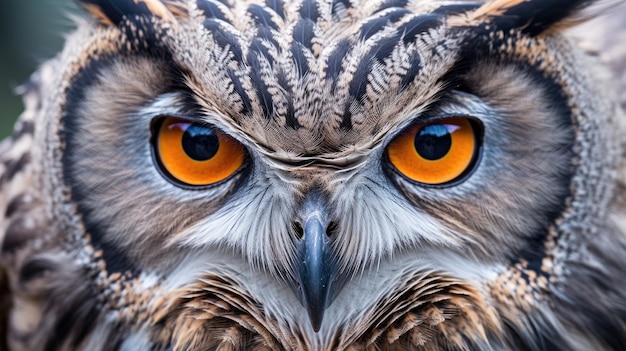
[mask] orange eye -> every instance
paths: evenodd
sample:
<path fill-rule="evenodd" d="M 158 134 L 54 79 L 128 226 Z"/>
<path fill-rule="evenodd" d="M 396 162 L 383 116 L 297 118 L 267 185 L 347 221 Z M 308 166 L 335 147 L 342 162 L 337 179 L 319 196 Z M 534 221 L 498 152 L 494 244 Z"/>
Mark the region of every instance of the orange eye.
<path fill-rule="evenodd" d="M 226 179 L 233 174 L 242 166 L 245 156 L 245 151 L 242 145 L 232 138 L 212 126 L 195 123 L 178 118 L 166 117 L 159 127 L 155 145 L 157 156 L 162 167 L 171 177 L 180 182 L 190 185 L 198 186 L 214 184 Z"/>
<path fill-rule="evenodd" d="M 387 150 L 389 161 L 403 175 L 414 181 L 430 185 L 441 185 L 455 180 L 465 173 L 473 166 L 478 147 L 477 135 L 472 123 L 466 118 L 451 118 L 430 123 L 413 126 L 390 143 Z"/>

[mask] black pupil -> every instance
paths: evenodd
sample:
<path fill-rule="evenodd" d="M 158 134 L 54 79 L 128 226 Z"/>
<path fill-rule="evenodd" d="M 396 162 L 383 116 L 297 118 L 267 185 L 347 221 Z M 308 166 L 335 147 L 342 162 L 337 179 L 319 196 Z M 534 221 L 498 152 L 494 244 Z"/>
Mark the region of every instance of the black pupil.
<path fill-rule="evenodd" d="M 417 134 L 414 141 L 414 145 L 416 150 L 421 157 L 428 160 L 438 160 L 444 157 L 450 150 L 452 142 L 451 134 L 445 125 L 437 124 L 429 125 L 422 128 Z"/>
<path fill-rule="evenodd" d="M 192 124 L 184 132 L 182 140 L 182 145 L 185 152 L 189 157 L 197 161 L 205 161 L 214 157 L 218 150 L 219 146 L 219 141 L 218 137 L 213 129 L 205 126 Z"/>

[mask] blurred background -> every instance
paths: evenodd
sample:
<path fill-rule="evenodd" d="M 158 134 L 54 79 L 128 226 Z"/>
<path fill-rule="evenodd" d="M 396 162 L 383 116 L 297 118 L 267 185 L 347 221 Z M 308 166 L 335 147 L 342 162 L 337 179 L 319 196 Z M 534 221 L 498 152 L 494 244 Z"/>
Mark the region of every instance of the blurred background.
<path fill-rule="evenodd" d="M 15 94 L 15 88 L 27 80 L 30 74 L 35 71 L 38 64 L 53 56 L 62 48 L 64 34 L 71 32 L 73 23 L 66 14 L 79 12 L 72 0 L 0 0 L 0 42 L 2 46 L 0 53 L 0 139 L 3 139 L 11 133 L 14 121 L 23 110 L 21 98 Z"/>

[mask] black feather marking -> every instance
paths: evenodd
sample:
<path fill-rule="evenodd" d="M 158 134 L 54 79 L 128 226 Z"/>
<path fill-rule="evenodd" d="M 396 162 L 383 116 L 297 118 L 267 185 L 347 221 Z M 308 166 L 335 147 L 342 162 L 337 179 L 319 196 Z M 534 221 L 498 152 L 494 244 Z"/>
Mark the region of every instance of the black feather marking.
<path fill-rule="evenodd" d="M 338 42 L 335 48 L 332 53 L 328 56 L 326 70 L 326 79 L 333 79 L 333 90 L 336 84 L 336 79 L 339 75 L 341 71 L 343 61 L 352 46 L 351 39 L 346 38 Z"/>
<path fill-rule="evenodd" d="M 290 50 L 292 54 L 295 65 L 297 69 L 298 77 L 302 77 L 307 74 L 310 70 L 309 64 L 307 58 L 307 57 L 304 53 L 305 47 L 301 44 L 297 42 L 293 42 Z"/>
<path fill-rule="evenodd" d="M 231 8 L 233 7 L 230 1 L 228 0 L 216 0 L 225 6 L 230 9 Z M 206 1 L 212 1 L 210 0 L 203 0 Z"/>
<path fill-rule="evenodd" d="M 368 56 L 373 56 L 377 61 L 382 62 L 388 57 L 389 57 L 394 49 L 399 43 L 402 36 L 400 32 L 395 35 L 379 40 L 375 46 L 373 46 Z"/>
<path fill-rule="evenodd" d="M 368 81 L 368 76 L 371 70 L 373 64 L 377 61 L 381 62 L 390 55 L 401 39 L 401 33 L 397 33 L 391 37 L 385 38 L 378 41 L 362 59 L 354 73 L 353 77 L 349 84 L 349 94 L 352 99 L 361 102 L 362 99 L 366 92 Z M 349 101 L 345 111 L 342 122 L 342 128 L 346 128 L 348 129 L 352 127 L 351 120 L 350 103 Z"/>
<path fill-rule="evenodd" d="M 475 3 L 469 3 L 465 4 L 460 4 L 448 5 L 442 6 L 436 9 L 431 13 L 436 14 L 440 14 L 446 16 L 458 15 L 464 13 L 468 12 L 473 11 L 480 7 L 482 5 Z"/>
<path fill-rule="evenodd" d="M 358 101 L 360 101 L 366 91 L 367 83 L 367 77 L 373 64 L 375 61 L 382 62 L 386 58 L 390 56 L 394 49 L 398 44 L 401 38 L 401 33 L 397 33 L 390 37 L 380 39 L 363 57 L 357 68 L 349 85 L 349 94 Z"/>
<path fill-rule="evenodd" d="M 370 69 L 373 63 L 373 58 L 369 55 L 368 55 L 362 59 L 357 68 L 349 85 L 349 93 L 351 97 L 359 101 L 366 91 L 368 74 L 370 73 Z"/>
<path fill-rule="evenodd" d="M 367 86 L 367 77 L 370 72 L 372 66 L 376 61 L 381 62 L 386 58 L 390 56 L 393 50 L 398 44 L 401 37 L 401 33 L 397 33 L 390 37 L 380 39 L 363 57 L 357 68 L 349 85 L 349 95 L 359 102 L 365 93 Z"/>
<path fill-rule="evenodd" d="M 370 20 L 363 24 L 360 30 L 359 40 L 365 40 L 369 38 L 373 35 L 377 33 L 385 27 L 389 25 L 389 21 L 385 18 L 376 18 L 371 20 Z"/>
<path fill-rule="evenodd" d="M 79 0 L 79 3 L 85 5 L 97 6 L 100 11 L 115 25 L 119 24 L 126 18 L 130 18 L 136 16 L 152 16 L 152 13 L 144 2 L 136 2 L 133 0 Z"/>
<path fill-rule="evenodd" d="M 262 76 L 261 73 L 263 69 L 259 58 L 259 53 L 255 51 L 251 50 L 247 56 L 247 63 L 250 67 L 250 77 L 253 83 L 256 87 L 256 93 L 260 104 L 264 114 L 266 118 L 271 118 L 274 112 L 273 101 L 272 97 Z"/>
<path fill-rule="evenodd" d="M 429 14 L 417 16 L 409 21 L 398 27 L 399 32 L 403 33 L 403 42 L 406 44 L 413 42 L 417 36 L 426 32 L 441 25 L 442 21 L 441 20 L 442 16 L 437 14 Z"/>
<path fill-rule="evenodd" d="M 23 220 L 19 219 L 11 220 L 5 231 L 5 235 L 4 240 L 0 248 L 0 252 L 13 252 L 21 248 L 31 240 L 35 238 L 40 234 L 38 230 L 40 228 L 31 228 L 26 226 Z"/>
<path fill-rule="evenodd" d="M 198 7 L 203 13 L 207 19 L 216 19 L 220 20 L 227 21 L 226 15 L 222 11 L 217 4 L 211 1 L 204 0 L 200 0 L 196 2 Z"/>
<path fill-rule="evenodd" d="M 400 85 L 400 90 L 404 90 L 409 87 L 409 86 L 420 73 L 423 66 L 419 54 L 414 54 L 411 59 L 411 63 L 409 68 L 404 76 L 402 77 Z"/>
<path fill-rule="evenodd" d="M 273 32 L 271 28 L 266 26 L 260 26 L 262 27 L 258 27 L 255 40 L 256 39 L 263 39 L 268 43 L 269 43 L 273 46 L 278 49 L 279 45 Z"/>
<path fill-rule="evenodd" d="M 352 7 L 352 5 L 349 0 L 333 0 L 332 4 L 332 8 L 331 12 L 334 16 L 340 8 L 343 8 L 348 9 Z"/>
<path fill-rule="evenodd" d="M 317 1 L 315 0 L 303 0 L 302 5 L 299 11 L 301 19 L 302 18 L 310 19 L 311 21 L 316 22 L 320 16 L 318 7 L 317 6 Z"/>
<path fill-rule="evenodd" d="M 250 99 L 240 80 L 237 76 L 234 70 L 228 67 L 227 72 L 233 84 L 235 90 L 237 94 L 241 97 L 242 103 L 242 107 L 241 114 L 245 115 L 249 114 L 252 109 Z"/>
<path fill-rule="evenodd" d="M 256 24 L 260 27 L 268 27 L 278 31 L 278 26 L 273 20 L 271 14 L 267 12 L 265 8 L 257 4 L 253 4 L 248 7 L 247 11 Z"/>
<path fill-rule="evenodd" d="M 282 0 L 266 0 L 265 3 L 267 7 L 271 9 L 282 18 L 284 19 L 285 15 L 285 13 L 284 4 Z"/>
<path fill-rule="evenodd" d="M 344 111 L 344 113 L 342 116 L 342 120 L 340 124 L 340 128 L 343 130 L 348 130 L 352 129 L 352 120 L 351 122 L 352 113 L 350 112 L 349 105 L 348 105 Z"/>
<path fill-rule="evenodd" d="M 6 181 L 10 181 L 14 178 L 16 174 L 23 170 L 26 165 L 31 161 L 31 156 L 29 152 L 25 152 L 18 160 L 12 159 L 5 161 L 4 165 L 5 167 L 5 171 L 0 178 L 0 183 L 4 183 Z"/>
<path fill-rule="evenodd" d="M 27 195 L 23 194 L 21 194 L 11 199 L 5 211 L 5 218 L 9 218 L 13 216 L 13 214 L 25 208 L 29 203 L 30 202 L 26 201 Z"/>
<path fill-rule="evenodd" d="M 493 21 L 499 29 L 506 31 L 513 29 L 521 29 L 522 32 L 532 35 L 539 35 L 554 24 L 572 15 L 588 6 L 594 2 L 593 0 L 532 0 L 522 2 L 508 9 L 501 15 L 493 17 Z"/>
<path fill-rule="evenodd" d="M 287 94 L 287 111 L 285 116 L 286 124 L 289 127 L 295 130 L 301 127 L 299 122 L 295 116 L 295 110 L 292 98 L 291 99 L 292 94 Z M 288 80 L 287 76 L 283 70 L 279 70 L 277 76 L 278 84 L 282 86 L 285 91 L 290 92 L 292 91 L 291 87 Z M 300 45 L 295 43 L 292 45 Z"/>
<path fill-rule="evenodd" d="M 264 43 L 258 36 L 251 41 L 249 48 L 249 51 L 247 57 L 249 61 L 252 56 L 257 57 L 254 55 L 259 55 L 267 60 L 271 67 L 273 67 L 274 63 L 268 47 Z"/>
<path fill-rule="evenodd" d="M 379 8 L 374 12 L 378 12 L 391 8 L 404 8 L 408 5 L 408 0 L 387 0 L 379 6 Z"/>
<path fill-rule="evenodd" d="M 23 121 L 17 125 L 18 129 L 15 130 L 13 134 L 13 138 L 17 140 L 18 139 L 25 135 L 33 135 L 35 130 L 35 126 L 33 122 L 31 121 Z"/>
<path fill-rule="evenodd" d="M 310 50 L 312 47 L 312 40 L 314 36 L 314 29 L 315 23 L 311 20 L 307 18 L 303 18 L 298 21 L 294 27 L 292 36 L 294 40 Z"/>
<path fill-rule="evenodd" d="M 43 259 L 33 259 L 25 263 L 21 268 L 19 272 L 18 277 L 19 284 L 26 284 L 34 279 L 43 275 L 48 271 L 53 271 L 59 268 L 57 266 L 53 261 L 41 258 Z"/>
<path fill-rule="evenodd" d="M 380 31 L 387 26 L 396 22 L 406 15 L 412 12 L 405 9 L 398 9 L 389 12 L 389 13 L 377 18 L 372 19 L 363 24 L 360 30 L 359 40 L 363 41 L 369 38 Z"/>
<path fill-rule="evenodd" d="M 243 58 L 243 52 L 239 42 L 236 36 L 232 34 L 227 32 L 222 26 L 218 20 L 214 19 L 208 19 L 203 22 L 203 26 L 211 33 L 215 41 L 220 47 L 224 49 L 228 47 L 234 56 L 234 60 L 238 62 L 242 62 Z"/>

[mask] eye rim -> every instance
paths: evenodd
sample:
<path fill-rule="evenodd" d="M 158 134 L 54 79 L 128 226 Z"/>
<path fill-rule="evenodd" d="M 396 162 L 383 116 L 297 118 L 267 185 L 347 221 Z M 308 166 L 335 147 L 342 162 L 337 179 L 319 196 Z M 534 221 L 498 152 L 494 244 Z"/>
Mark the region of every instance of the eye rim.
<path fill-rule="evenodd" d="M 483 154 L 485 126 L 481 120 L 475 116 L 459 114 L 450 114 L 448 115 L 441 115 L 433 118 L 421 119 L 413 122 L 404 128 L 398 133 L 386 144 L 383 154 L 383 165 L 388 177 L 393 178 L 393 175 L 397 175 L 409 183 L 424 188 L 439 189 L 452 188 L 460 185 L 468 180 L 474 174 L 482 160 Z M 433 124 L 442 123 L 447 120 L 459 118 L 467 120 L 472 128 L 474 133 L 475 141 L 474 153 L 466 169 L 453 179 L 444 183 L 436 184 L 431 184 L 417 181 L 408 177 L 398 169 L 390 160 L 388 150 L 390 145 L 398 138 L 412 128 L 421 125 L 425 126 Z"/>
<path fill-rule="evenodd" d="M 150 125 L 151 136 L 150 141 L 151 156 L 154 167 L 161 176 L 172 185 L 185 190 L 196 191 L 200 191 L 207 190 L 221 186 L 239 176 L 245 175 L 249 172 L 250 166 L 250 154 L 247 147 L 242 143 L 225 132 L 220 128 L 212 124 L 203 122 L 201 123 L 196 119 L 175 114 L 166 114 L 164 115 L 158 115 L 152 118 Z M 217 182 L 204 185 L 195 185 L 182 182 L 169 172 L 161 160 L 158 150 L 158 146 L 159 132 L 163 124 L 169 118 L 174 118 L 187 123 L 194 124 L 200 124 L 215 129 L 240 144 L 244 153 L 241 166 L 231 174 L 225 178 Z"/>

